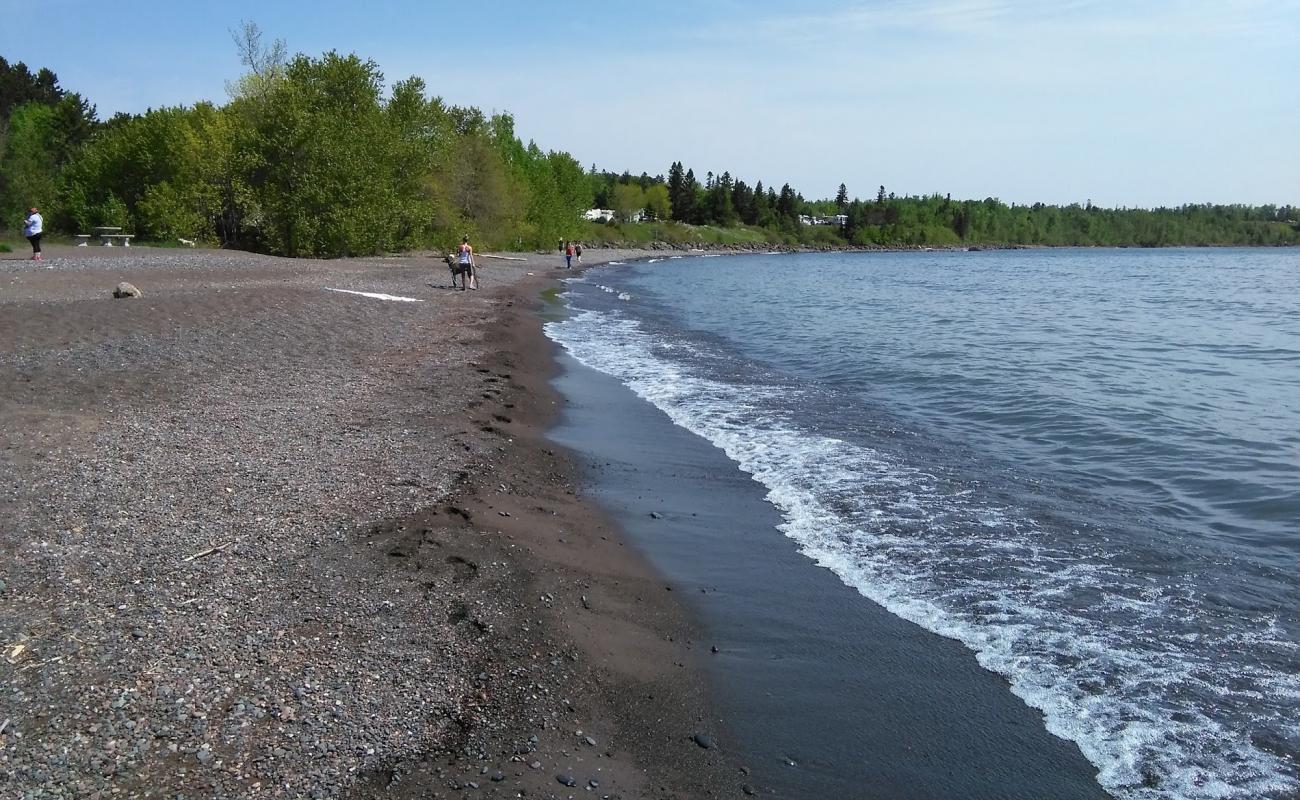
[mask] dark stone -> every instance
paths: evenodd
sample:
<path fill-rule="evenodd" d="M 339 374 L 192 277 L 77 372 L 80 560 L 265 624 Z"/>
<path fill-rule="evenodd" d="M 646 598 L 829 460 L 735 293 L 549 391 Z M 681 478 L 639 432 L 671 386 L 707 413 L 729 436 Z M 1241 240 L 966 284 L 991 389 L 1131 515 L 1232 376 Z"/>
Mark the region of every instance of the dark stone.
<path fill-rule="evenodd" d="M 562 773 L 557 775 L 556 776 L 556 780 L 563 785 L 567 787 L 571 787 L 576 786 L 576 780 L 570 773 Z"/>
<path fill-rule="evenodd" d="M 713 737 L 706 734 L 698 733 L 692 736 L 692 740 L 700 747 L 706 749 L 711 749 L 715 747 L 716 743 Z"/>

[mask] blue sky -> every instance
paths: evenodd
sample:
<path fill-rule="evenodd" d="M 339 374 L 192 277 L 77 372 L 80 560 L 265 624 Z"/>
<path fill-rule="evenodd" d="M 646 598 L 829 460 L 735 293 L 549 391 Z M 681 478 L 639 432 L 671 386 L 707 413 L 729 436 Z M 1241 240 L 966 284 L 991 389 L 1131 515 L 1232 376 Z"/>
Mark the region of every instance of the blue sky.
<path fill-rule="evenodd" d="M 788 181 L 808 197 L 830 196 L 842 180 L 854 195 L 873 196 L 879 184 L 901 194 L 950 192 L 954 197 L 1132 206 L 1205 202 L 1300 203 L 1300 0 L 870 0 L 641 2 L 417 2 L 413 0 L 188 3 L 156 1 L 0 0 L 0 56 L 55 70 L 65 88 L 84 93 L 102 114 L 226 98 L 225 83 L 241 72 L 229 31 L 248 19 L 295 52 L 349 51 L 377 61 L 390 81 L 418 74 L 447 101 L 514 113 L 520 135 L 604 168 L 664 174 L 671 161 L 772 184 Z"/>

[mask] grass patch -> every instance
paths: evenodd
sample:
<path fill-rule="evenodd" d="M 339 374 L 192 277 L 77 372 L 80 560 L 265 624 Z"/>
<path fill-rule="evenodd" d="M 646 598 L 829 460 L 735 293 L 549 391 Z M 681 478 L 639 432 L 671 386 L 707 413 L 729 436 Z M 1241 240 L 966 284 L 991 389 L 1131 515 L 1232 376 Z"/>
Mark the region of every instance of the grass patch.
<path fill-rule="evenodd" d="M 0 242 L 0 253 L 12 253 L 13 251 L 12 247 L 6 243 Z"/>
<path fill-rule="evenodd" d="M 633 247 L 658 242 L 666 242 L 679 245 L 717 245 L 775 243 L 780 241 L 779 235 L 761 228 L 742 226 L 732 227 L 700 226 L 671 222 L 620 223 L 608 224 L 595 222 L 586 224 L 584 241 L 589 243 L 612 244 L 621 244 Z"/>

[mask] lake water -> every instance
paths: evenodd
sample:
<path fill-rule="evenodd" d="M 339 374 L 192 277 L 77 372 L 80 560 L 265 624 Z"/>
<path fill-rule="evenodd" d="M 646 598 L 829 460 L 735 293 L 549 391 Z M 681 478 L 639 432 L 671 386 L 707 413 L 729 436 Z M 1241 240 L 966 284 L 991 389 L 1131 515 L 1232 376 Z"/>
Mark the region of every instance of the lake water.
<path fill-rule="evenodd" d="M 965 253 L 877 253 L 678 257 L 598 269 L 568 282 L 566 298 L 573 313 L 546 326 L 549 334 L 585 365 L 614 376 L 681 426 L 711 442 L 764 487 L 787 535 L 815 563 L 897 616 L 966 645 L 985 668 L 1005 676 L 1015 694 L 1043 713 L 1047 730 L 1077 743 L 1106 789 L 1120 798 L 1292 798 L 1300 796 L 1300 338 L 1300 253 L 1293 250 L 1051 250 Z"/>

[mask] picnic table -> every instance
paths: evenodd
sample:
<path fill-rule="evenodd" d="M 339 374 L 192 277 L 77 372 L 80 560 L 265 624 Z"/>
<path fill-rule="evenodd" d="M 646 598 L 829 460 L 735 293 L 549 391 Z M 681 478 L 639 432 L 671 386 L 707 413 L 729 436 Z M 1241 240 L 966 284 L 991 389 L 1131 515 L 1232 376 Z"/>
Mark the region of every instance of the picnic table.
<path fill-rule="evenodd" d="M 120 240 L 123 246 L 129 247 L 132 235 L 121 234 L 122 228 L 113 226 L 98 226 L 93 228 L 94 236 L 98 237 L 102 246 L 114 246 L 114 240 Z M 80 234 L 76 236 L 78 240 L 78 246 L 87 246 L 91 234 Z"/>

